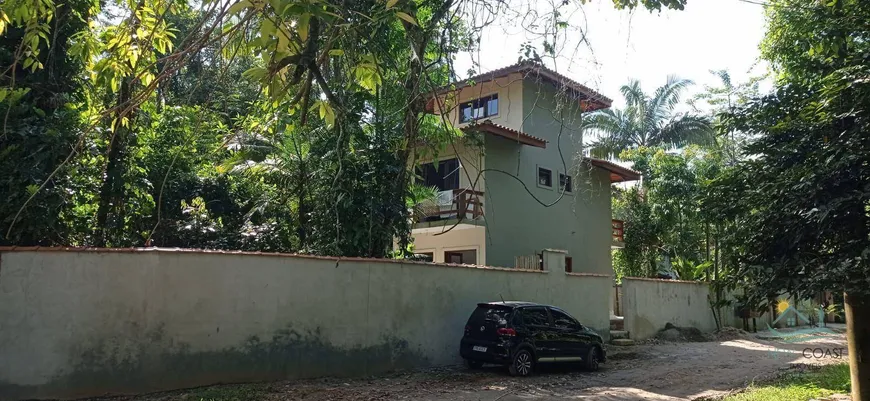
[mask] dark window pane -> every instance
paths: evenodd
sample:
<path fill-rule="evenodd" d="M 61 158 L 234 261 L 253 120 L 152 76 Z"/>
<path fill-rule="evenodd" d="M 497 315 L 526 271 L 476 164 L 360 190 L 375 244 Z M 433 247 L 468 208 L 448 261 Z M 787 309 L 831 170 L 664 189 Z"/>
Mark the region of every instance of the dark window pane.
<path fill-rule="evenodd" d="M 572 177 L 567 175 L 563 174 L 560 173 L 560 189 L 563 188 L 567 192 L 572 192 L 573 188 L 572 183 Z"/>
<path fill-rule="evenodd" d="M 532 326 L 549 326 L 549 318 L 546 309 L 542 307 L 532 307 L 528 308 L 522 308 L 522 317 L 524 324 Z"/>
<path fill-rule="evenodd" d="M 552 171 L 544 168 L 538 168 L 538 181 L 539 185 L 548 187 L 552 187 Z"/>
<path fill-rule="evenodd" d="M 478 307 L 472 314 L 468 322 L 470 324 L 481 324 L 485 322 L 492 322 L 499 326 L 505 326 L 512 311 L 510 308 L 498 306 L 499 305 L 484 305 Z"/>
<path fill-rule="evenodd" d="M 440 162 L 439 167 L 440 172 L 443 179 L 441 190 L 458 189 L 459 187 L 459 180 L 460 176 L 458 159 L 451 159 Z"/>
<path fill-rule="evenodd" d="M 576 328 L 577 322 L 571 317 L 562 311 L 555 309 L 550 309 L 551 314 L 553 319 L 554 325 L 559 328 Z"/>
<path fill-rule="evenodd" d="M 416 170 L 418 175 L 423 180 L 422 184 L 428 187 L 435 187 L 440 191 L 455 189 L 459 189 L 459 178 L 460 176 L 458 159 L 450 159 L 438 162 L 437 169 L 435 163 L 429 163 L 418 166 Z"/>
<path fill-rule="evenodd" d="M 460 251 L 445 251 L 445 257 L 444 259 L 446 263 L 469 264 L 476 264 L 476 250 L 464 250 Z"/>

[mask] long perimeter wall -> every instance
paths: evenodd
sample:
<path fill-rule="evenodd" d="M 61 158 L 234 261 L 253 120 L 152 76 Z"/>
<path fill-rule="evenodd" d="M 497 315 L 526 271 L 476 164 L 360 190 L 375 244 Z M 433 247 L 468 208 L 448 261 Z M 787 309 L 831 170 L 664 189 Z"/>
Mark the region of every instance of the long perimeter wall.
<path fill-rule="evenodd" d="M 39 398 L 72 398 L 108 394 L 146 392 L 221 383 L 327 376 L 350 376 L 459 362 L 457 347 L 467 319 L 477 302 L 500 300 L 526 300 L 558 305 L 608 338 L 610 276 L 564 273 L 564 252 L 544 251 L 546 272 L 374 260 L 166 250 L 0 250 L 0 400 Z"/>

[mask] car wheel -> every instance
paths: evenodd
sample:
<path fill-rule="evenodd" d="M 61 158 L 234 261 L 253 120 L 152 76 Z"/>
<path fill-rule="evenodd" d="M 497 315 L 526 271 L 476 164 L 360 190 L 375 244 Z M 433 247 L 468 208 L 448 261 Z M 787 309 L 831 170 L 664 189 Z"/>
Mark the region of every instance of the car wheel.
<path fill-rule="evenodd" d="M 520 349 L 515 353 L 510 366 L 509 369 L 510 374 L 514 376 L 528 376 L 533 372 L 534 366 L 534 359 L 532 354 L 526 349 Z"/>
<path fill-rule="evenodd" d="M 467 359 L 465 359 L 465 363 L 467 367 L 474 370 L 481 369 L 483 366 L 483 362 Z"/>
<path fill-rule="evenodd" d="M 585 368 L 590 371 L 597 371 L 599 368 L 600 359 L 599 361 L 599 351 L 597 346 L 594 346 L 589 349 L 585 362 Z"/>

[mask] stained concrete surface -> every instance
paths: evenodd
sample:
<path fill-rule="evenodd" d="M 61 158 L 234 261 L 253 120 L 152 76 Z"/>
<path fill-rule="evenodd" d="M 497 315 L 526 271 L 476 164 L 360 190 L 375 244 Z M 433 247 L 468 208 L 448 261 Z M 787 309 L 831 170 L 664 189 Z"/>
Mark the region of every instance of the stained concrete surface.
<path fill-rule="evenodd" d="M 545 272 L 391 261 L 148 249 L 116 251 L 3 251 L 0 273 L 0 400 L 63 398 L 168 390 L 221 383 L 309 378 L 326 376 L 353 377 L 395 371 L 460 363 L 457 347 L 466 321 L 477 303 L 501 299 L 531 301 L 558 305 L 607 338 L 609 275 L 570 275 L 564 272 L 565 252 L 544 250 Z"/>
<path fill-rule="evenodd" d="M 801 352 L 806 348 L 846 347 L 843 334 L 831 334 L 796 343 L 767 341 L 748 335 L 734 340 L 697 343 L 649 343 L 628 347 L 610 347 L 609 360 L 600 372 L 585 372 L 573 365 L 551 366 L 541 369 L 536 376 L 525 378 L 510 378 L 503 368 L 487 367 L 480 371 L 472 371 L 459 367 L 440 368 L 352 380 L 334 379 L 302 380 L 238 386 L 221 386 L 142 396 L 110 398 L 104 401 L 190 401 L 202 399 L 267 401 L 288 400 L 464 400 L 514 401 L 521 400 L 569 400 L 620 401 L 648 400 L 661 401 L 682 401 L 723 394 L 792 370 L 827 364 L 847 363 L 843 358 L 805 358 Z"/>

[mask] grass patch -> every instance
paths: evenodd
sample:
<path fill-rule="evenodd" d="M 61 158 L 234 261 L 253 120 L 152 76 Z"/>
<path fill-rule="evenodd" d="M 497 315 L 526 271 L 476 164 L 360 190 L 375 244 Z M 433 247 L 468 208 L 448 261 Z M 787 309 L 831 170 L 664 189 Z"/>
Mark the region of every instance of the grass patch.
<path fill-rule="evenodd" d="M 251 401 L 263 399 L 268 390 L 268 386 L 264 384 L 245 384 L 241 385 L 227 385 L 204 387 L 191 390 L 183 395 L 180 399 L 186 401 Z"/>
<path fill-rule="evenodd" d="M 850 373 L 848 364 L 839 364 L 820 367 L 807 367 L 802 371 L 789 373 L 770 383 L 762 385 L 753 385 L 748 388 L 744 392 L 726 397 L 721 401 L 806 401 L 816 398 L 829 396 L 833 394 L 850 392 Z"/>

